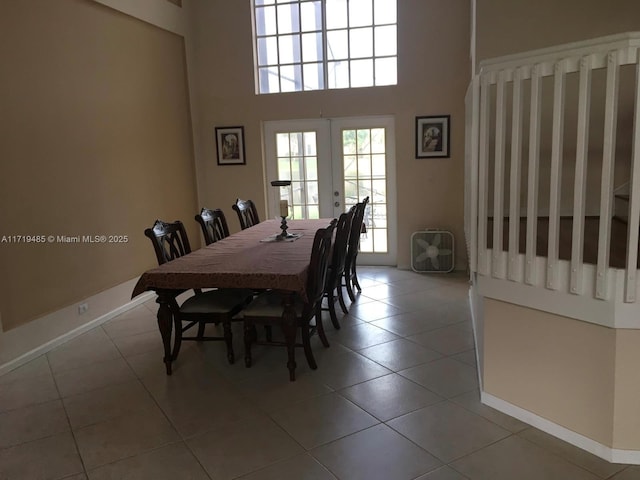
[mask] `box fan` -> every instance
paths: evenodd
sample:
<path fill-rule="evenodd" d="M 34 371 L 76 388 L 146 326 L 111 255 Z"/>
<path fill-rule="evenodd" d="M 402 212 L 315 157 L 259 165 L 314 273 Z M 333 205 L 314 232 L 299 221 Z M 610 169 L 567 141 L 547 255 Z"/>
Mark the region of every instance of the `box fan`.
<path fill-rule="evenodd" d="M 428 230 L 415 232 L 411 235 L 411 267 L 415 272 L 424 273 L 447 273 L 452 271 L 455 265 L 454 258 L 454 238 L 451 232 L 440 230 Z"/>

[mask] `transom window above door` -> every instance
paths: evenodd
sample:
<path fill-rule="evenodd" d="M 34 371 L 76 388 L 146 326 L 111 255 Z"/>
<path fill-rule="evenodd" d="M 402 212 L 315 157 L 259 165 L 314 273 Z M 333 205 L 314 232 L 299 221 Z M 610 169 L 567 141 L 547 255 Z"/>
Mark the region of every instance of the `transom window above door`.
<path fill-rule="evenodd" d="M 253 11 L 256 88 L 258 94 L 345 88 L 367 87 L 397 84 L 397 11 L 396 0 L 252 0 Z"/>

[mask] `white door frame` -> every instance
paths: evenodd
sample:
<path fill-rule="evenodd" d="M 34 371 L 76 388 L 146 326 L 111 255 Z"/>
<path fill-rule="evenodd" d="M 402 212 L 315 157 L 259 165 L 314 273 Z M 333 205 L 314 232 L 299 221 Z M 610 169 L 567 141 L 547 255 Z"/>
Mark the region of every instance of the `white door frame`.
<path fill-rule="evenodd" d="M 320 217 L 338 217 L 344 210 L 344 175 L 342 161 L 342 149 L 341 130 L 347 128 L 384 128 L 386 132 L 385 144 L 387 195 L 387 245 L 388 253 L 371 253 L 361 252 L 358 256 L 359 263 L 370 265 L 396 265 L 397 245 L 397 206 L 395 132 L 395 118 L 391 116 L 363 116 L 342 118 L 269 121 L 263 122 L 264 142 L 264 166 L 268 218 L 278 218 L 280 194 L 278 187 L 272 187 L 270 182 L 277 179 L 277 162 L 268 162 L 269 158 L 276 158 L 275 134 L 294 131 L 317 131 L 318 178 L 326 180 L 319 188 Z M 338 202 L 339 206 L 334 206 L 334 202 Z M 336 191 L 340 194 L 334 197 Z"/>
<path fill-rule="evenodd" d="M 331 143 L 333 149 L 332 158 L 341 160 L 342 156 L 340 149 L 342 147 L 341 136 L 342 129 L 355 128 L 384 128 L 386 133 L 385 144 L 386 166 L 387 200 L 387 254 L 360 252 L 358 256 L 358 262 L 367 265 L 397 265 L 397 200 L 395 148 L 395 116 L 363 116 L 361 117 L 348 117 L 331 119 L 331 137 L 338 140 Z M 343 190 L 344 176 L 342 162 L 334 161 L 333 165 L 334 171 L 333 177 L 334 185 L 339 182 L 342 199 L 342 205 L 335 210 L 333 215 L 339 215 L 344 209 L 344 194 Z"/>
<path fill-rule="evenodd" d="M 270 218 L 279 218 L 279 207 L 280 193 L 279 188 L 271 186 L 271 181 L 277 180 L 277 162 L 269 162 L 268 158 L 276 158 L 276 149 L 275 138 L 276 134 L 294 131 L 317 131 L 317 153 L 318 178 L 332 181 L 330 124 L 329 120 L 321 119 L 309 119 L 305 120 L 263 121 L 264 143 L 264 159 L 265 183 L 267 202 L 267 211 Z M 318 193 L 319 197 L 320 217 L 333 218 L 333 199 L 324 196 L 321 187 Z M 328 185 L 326 191 L 333 191 L 333 185 Z"/>

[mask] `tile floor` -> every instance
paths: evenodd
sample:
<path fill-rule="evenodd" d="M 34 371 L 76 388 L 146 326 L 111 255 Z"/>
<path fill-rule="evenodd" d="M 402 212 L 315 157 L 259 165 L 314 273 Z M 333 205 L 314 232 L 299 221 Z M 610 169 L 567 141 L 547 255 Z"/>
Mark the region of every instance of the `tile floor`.
<path fill-rule="evenodd" d="M 313 338 L 319 370 L 311 371 L 298 351 L 298 381 L 289 383 L 284 349 L 255 347 L 253 368 L 244 368 L 241 329 L 234 330 L 238 363 L 227 365 L 223 343 L 185 343 L 171 377 L 165 376 L 153 300 L 137 307 L 0 378 L 0 479 L 223 479 L 465 480 L 640 480 L 640 467 L 615 466 L 480 404 L 479 399 L 472 328 L 467 303 L 467 286 L 464 275 L 425 276 L 389 268 L 361 267 L 362 292 L 337 332 L 326 322 L 332 347 L 325 349 Z"/>

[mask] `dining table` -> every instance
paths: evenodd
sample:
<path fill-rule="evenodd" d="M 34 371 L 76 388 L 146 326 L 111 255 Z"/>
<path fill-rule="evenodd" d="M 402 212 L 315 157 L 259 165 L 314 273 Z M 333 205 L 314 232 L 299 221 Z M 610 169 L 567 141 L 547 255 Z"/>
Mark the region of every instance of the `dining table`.
<path fill-rule="evenodd" d="M 192 289 L 231 288 L 259 290 L 276 289 L 283 294 L 284 324 L 294 329 L 295 321 L 294 301 L 296 294 L 306 300 L 307 275 L 315 233 L 318 229 L 327 227 L 333 219 L 312 219 L 288 220 L 287 231 L 295 237 L 282 240 L 275 238 L 281 229 L 281 221 L 273 219 L 265 221 L 142 273 L 132 292 L 132 299 L 146 291 L 154 291 L 157 295 L 156 301 L 159 305 L 157 320 L 164 348 L 163 361 L 168 375 L 172 374 L 172 363 L 175 359 L 172 354 L 171 341 L 173 325 L 173 309 L 176 304 L 176 297 L 185 291 Z"/>

